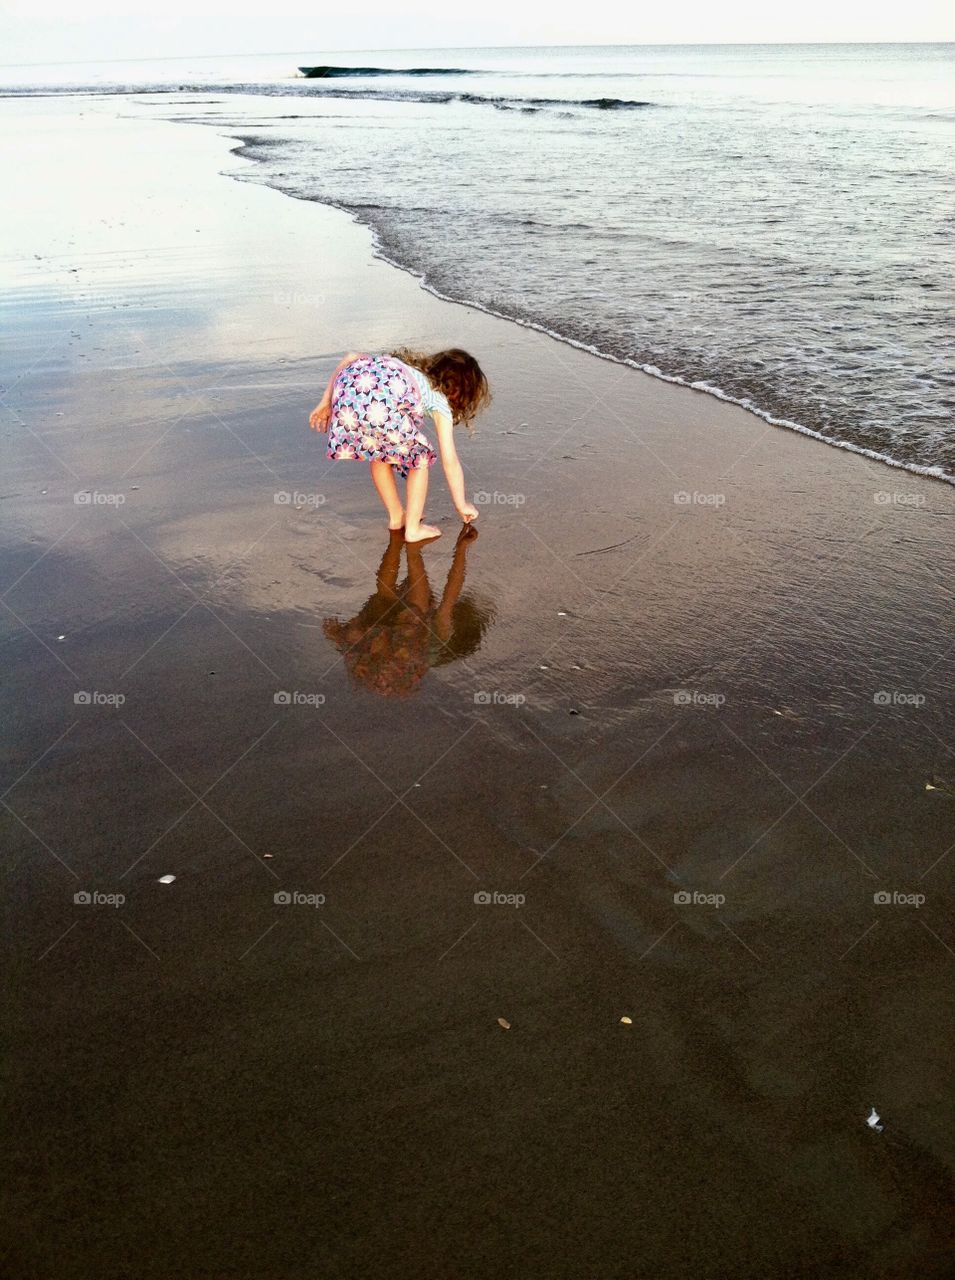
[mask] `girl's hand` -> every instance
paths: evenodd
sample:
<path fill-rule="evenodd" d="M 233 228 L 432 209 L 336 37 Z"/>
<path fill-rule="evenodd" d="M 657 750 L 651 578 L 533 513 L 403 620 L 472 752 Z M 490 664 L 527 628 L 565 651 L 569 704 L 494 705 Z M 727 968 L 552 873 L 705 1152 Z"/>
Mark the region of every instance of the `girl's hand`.
<path fill-rule="evenodd" d="M 468 503 L 464 503 L 458 509 L 460 515 L 465 524 L 470 524 L 470 522 L 478 518 L 479 513 L 476 507 Z"/>
<path fill-rule="evenodd" d="M 329 425 L 331 414 L 331 408 L 330 403 L 323 400 L 313 411 L 310 416 L 309 423 L 311 429 L 322 432 L 326 431 Z"/>

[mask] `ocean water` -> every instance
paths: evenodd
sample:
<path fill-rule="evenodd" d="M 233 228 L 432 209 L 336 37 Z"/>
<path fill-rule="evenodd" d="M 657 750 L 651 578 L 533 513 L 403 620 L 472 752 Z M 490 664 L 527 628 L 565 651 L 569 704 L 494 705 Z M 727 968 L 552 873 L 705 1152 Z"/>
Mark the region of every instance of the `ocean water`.
<path fill-rule="evenodd" d="M 741 403 L 773 422 L 955 483 L 955 359 L 953 355 L 955 197 L 955 45 L 661 46 L 292 54 L 116 64 L 0 68 L 0 93 L 119 93 L 171 118 L 209 124 L 241 140 L 241 154 L 256 163 L 241 175 L 299 197 L 342 206 L 375 230 L 380 252 L 440 294 L 537 327 L 611 358 Z M 298 67 L 334 63 L 334 74 L 305 80 Z"/>

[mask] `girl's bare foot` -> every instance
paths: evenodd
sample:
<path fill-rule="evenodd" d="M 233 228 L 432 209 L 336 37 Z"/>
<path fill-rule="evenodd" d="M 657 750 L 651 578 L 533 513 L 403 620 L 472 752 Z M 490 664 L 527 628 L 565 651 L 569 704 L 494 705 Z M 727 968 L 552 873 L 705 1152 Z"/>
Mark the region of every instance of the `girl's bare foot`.
<path fill-rule="evenodd" d="M 438 527 L 421 523 L 415 529 L 406 528 L 405 533 L 405 542 L 418 542 L 435 538 L 440 537 L 442 532 Z"/>

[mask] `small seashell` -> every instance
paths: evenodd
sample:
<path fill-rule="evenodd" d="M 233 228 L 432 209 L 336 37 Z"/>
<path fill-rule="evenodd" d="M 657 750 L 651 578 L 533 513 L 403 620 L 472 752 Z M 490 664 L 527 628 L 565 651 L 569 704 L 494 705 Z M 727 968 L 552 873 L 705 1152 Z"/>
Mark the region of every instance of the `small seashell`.
<path fill-rule="evenodd" d="M 274 855 L 270 853 L 265 853 L 263 856 L 264 859 L 269 860 L 273 859 Z"/>
<path fill-rule="evenodd" d="M 176 878 L 175 875 L 170 874 L 166 874 L 159 878 L 158 882 L 162 884 L 169 884 L 174 882 Z"/>
<path fill-rule="evenodd" d="M 628 1016 L 624 1015 L 620 1019 L 621 1024 L 628 1025 L 632 1025 L 632 1019 Z"/>
<path fill-rule="evenodd" d="M 498 1024 L 502 1029 L 507 1030 L 511 1029 L 511 1025 L 506 1019 L 499 1017 L 497 1020 Z"/>
<path fill-rule="evenodd" d="M 882 1132 L 884 1127 L 881 1122 L 881 1118 L 873 1106 L 870 1114 L 867 1118 L 866 1122 L 868 1126 L 878 1132 Z"/>
<path fill-rule="evenodd" d="M 929 783 L 925 783 L 925 791 L 933 791 L 937 789 L 935 786 Z"/>

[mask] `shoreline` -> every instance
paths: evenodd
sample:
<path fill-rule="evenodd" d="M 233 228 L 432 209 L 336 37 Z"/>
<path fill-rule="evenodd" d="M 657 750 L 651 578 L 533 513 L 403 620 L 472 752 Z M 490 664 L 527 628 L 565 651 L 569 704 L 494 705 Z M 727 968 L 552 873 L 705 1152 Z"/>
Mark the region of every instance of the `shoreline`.
<path fill-rule="evenodd" d="M 321 205 L 345 213 L 357 224 L 371 233 L 374 257 L 409 275 L 424 290 L 439 300 L 469 308 L 551 338 L 571 348 L 585 352 L 609 363 L 633 369 L 659 381 L 705 395 L 737 407 L 771 426 L 796 433 L 830 447 L 860 456 L 885 466 L 955 487 L 955 474 L 940 466 L 904 461 L 880 450 L 835 437 L 795 420 L 764 409 L 749 396 L 737 396 L 703 379 L 691 381 L 679 375 L 670 374 L 654 364 L 611 354 L 593 344 L 582 341 L 536 321 L 500 311 L 473 299 L 443 292 L 427 280 L 427 269 L 421 269 L 394 256 L 383 247 L 383 234 L 375 222 L 353 206 L 329 198 L 298 195 L 264 179 L 245 177 L 240 173 L 226 173 L 237 181 L 250 181 L 277 191 L 288 198 Z M 74 87 L 40 93 L 32 91 L 0 93 L 0 100 L 27 100 L 46 97 L 56 98 L 133 99 L 137 96 L 170 95 L 166 85 L 118 91 L 111 86 L 102 90 Z M 171 123 L 212 129 L 219 136 L 238 144 L 229 148 L 231 154 L 260 168 L 260 162 L 248 153 L 255 145 L 255 137 L 216 124 L 171 115 L 161 117 Z M 211 94 L 246 93 L 244 88 L 229 89 L 214 84 L 191 87 L 182 91 Z M 939 42 L 901 42 L 930 47 Z M 291 82 L 305 77 L 290 77 Z"/>
<path fill-rule="evenodd" d="M 410 275 L 417 280 L 421 288 L 441 300 L 473 308 L 495 318 L 507 321 L 537 332 L 610 363 L 628 367 L 661 381 L 709 396 L 740 408 L 772 426 L 777 426 L 814 439 L 826 445 L 860 455 L 887 466 L 955 486 L 955 477 L 938 467 L 928 467 L 895 459 L 888 455 L 827 436 L 792 420 L 776 417 L 747 400 L 735 397 L 719 388 L 667 374 L 655 366 L 611 355 L 594 346 L 579 341 L 531 321 L 498 312 L 476 301 L 444 294 L 426 281 L 426 274 L 387 255 L 380 247 L 377 230 L 346 206 L 323 200 L 315 201 L 349 213 L 360 224 L 371 230 L 375 241 L 374 253 L 380 260 Z"/>
<path fill-rule="evenodd" d="M 690 381 L 678 375 L 669 374 L 653 364 L 611 354 L 592 344 L 579 340 L 531 319 L 496 310 L 477 300 L 444 292 L 427 280 L 427 269 L 421 269 L 394 256 L 383 247 L 383 234 L 374 220 L 355 207 L 329 198 L 295 194 L 264 178 L 247 178 L 239 174 L 229 174 L 237 180 L 257 182 L 292 199 L 321 204 L 345 213 L 371 234 L 374 255 L 380 260 L 412 277 L 421 288 L 440 300 L 474 309 L 493 317 L 541 334 L 610 363 L 633 369 L 663 382 L 697 392 L 734 405 L 770 425 L 808 437 L 828 446 L 858 455 L 892 468 L 955 486 L 955 475 L 940 466 L 902 461 L 887 453 L 829 435 L 788 417 L 782 417 L 762 408 L 749 397 L 737 396 L 703 380 Z M 257 170 L 262 168 L 261 163 L 252 153 L 256 138 L 207 122 L 184 120 L 169 115 L 170 122 L 192 124 L 210 128 L 238 144 L 229 150 L 238 158 L 251 161 Z"/>
<path fill-rule="evenodd" d="M 4 401 L 10 468 L 0 509 L 5 708 L 13 737 L 4 758 L 8 1020 L 17 1037 L 9 1094 L 27 1124 L 7 1154 L 6 1262 L 15 1274 L 164 1280 L 183 1271 L 253 1280 L 332 1274 L 443 1280 L 458 1273 L 563 1280 L 729 1274 L 949 1274 L 955 1158 L 951 1060 L 952 824 L 951 490 L 911 476 L 918 505 L 879 505 L 889 472 L 784 431 L 757 428 L 750 413 L 433 294 L 373 254 L 369 229 L 341 211 L 223 171 L 233 135 L 133 114 L 5 104 L 0 113 L 21 181 L 6 235 L 11 282 L 0 307 L 17 320 Z M 428 513 L 446 532 L 415 564 L 460 623 L 450 661 L 421 670 L 392 647 L 373 673 L 330 640 L 375 613 L 395 554 L 363 467 L 329 463 L 305 421 L 341 351 L 398 342 L 472 348 L 489 374 L 496 400 L 460 450 L 469 497 L 484 492 L 477 539 L 462 552 L 441 473 L 432 474 Z M 66 227 L 54 193 L 65 184 L 84 200 Z M 121 905 L 76 904 L 76 891 L 124 895 Z M 78 689 L 125 698 L 119 706 L 75 701 Z M 143 1226 L 161 1215 L 165 1228 L 143 1249 Z M 388 697 L 399 673 L 415 696 Z M 90 491 L 122 502 L 78 503 Z"/>

